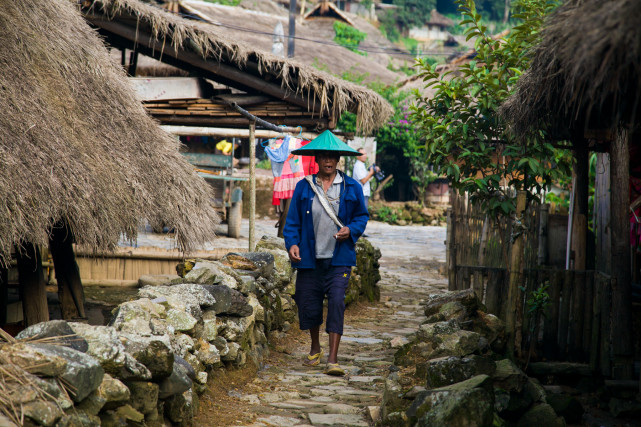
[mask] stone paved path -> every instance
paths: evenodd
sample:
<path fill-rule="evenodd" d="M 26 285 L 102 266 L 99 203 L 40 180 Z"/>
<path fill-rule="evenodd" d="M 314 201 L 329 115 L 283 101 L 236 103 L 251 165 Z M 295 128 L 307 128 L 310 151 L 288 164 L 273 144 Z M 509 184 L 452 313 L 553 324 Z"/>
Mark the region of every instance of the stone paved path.
<path fill-rule="evenodd" d="M 339 379 L 322 374 L 322 367 L 326 361 L 324 357 L 320 367 L 303 367 L 301 363 L 308 351 L 308 341 L 290 349 L 277 366 L 267 366 L 257 374 L 253 389 L 265 391 L 239 396 L 247 405 L 247 412 L 256 414 L 252 426 L 371 426 L 382 397 L 385 374 L 393 359 L 394 349 L 402 343 L 406 335 L 413 333 L 424 319 L 419 304 L 426 295 L 444 291 L 447 286 L 445 278 L 438 273 L 438 268 L 445 263 L 445 227 L 394 226 L 373 222 L 367 228 L 368 239 L 382 251 L 381 266 L 381 303 L 356 306 L 357 314 L 347 313 L 345 330 L 339 353 L 339 361 L 349 374 Z M 321 343 L 327 350 L 327 335 L 322 333 Z"/>

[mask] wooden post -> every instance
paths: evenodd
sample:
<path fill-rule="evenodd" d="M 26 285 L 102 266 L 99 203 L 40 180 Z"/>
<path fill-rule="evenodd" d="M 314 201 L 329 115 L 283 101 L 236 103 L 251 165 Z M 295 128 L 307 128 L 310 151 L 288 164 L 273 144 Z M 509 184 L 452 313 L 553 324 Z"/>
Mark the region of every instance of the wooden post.
<path fill-rule="evenodd" d="M 454 208 L 455 203 L 453 199 L 452 207 L 447 209 L 447 249 L 448 253 L 447 255 L 448 279 L 448 291 L 452 291 L 456 289 L 456 242 L 455 237 L 456 219 L 457 217 L 455 207 Z M 455 195 L 451 198 L 454 199 Z"/>
<path fill-rule="evenodd" d="M 599 367 L 599 344 L 603 335 L 601 332 L 601 303 L 603 292 L 603 285 L 604 277 L 600 272 L 596 271 L 594 275 L 594 291 L 592 305 L 592 317 L 591 322 L 592 322 L 590 342 L 589 352 L 590 358 L 589 363 L 592 371 L 596 372 Z"/>
<path fill-rule="evenodd" d="M 582 270 L 580 271 L 575 271 L 575 280 L 572 288 L 570 324 L 568 343 L 568 352 L 572 361 L 579 361 L 583 359 L 582 351 L 583 341 L 583 330 L 584 320 L 583 316 L 584 312 L 584 303 L 586 280 L 586 272 Z"/>
<path fill-rule="evenodd" d="M 255 174 L 256 156 L 255 135 L 254 137 L 256 123 L 254 121 L 250 121 L 249 131 L 249 150 L 250 156 L 249 163 L 250 185 L 250 190 L 249 223 L 249 251 L 253 252 L 255 248 L 255 225 L 256 203 L 256 179 Z"/>
<path fill-rule="evenodd" d="M 283 210 L 280 216 L 279 223 L 278 233 L 277 236 L 282 238 L 283 237 L 283 233 L 284 227 L 286 223 L 286 219 L 288 214 L 289 207 L 291 202 L 291 198 L 287 199 L 285 199 L 283 206 Z"/>
<path fill-rule="evenodd" d="M 562 286 L 561 301 L 559 317 L 559 340 L 558 338 L 559 351 L 558 356 L 564 358 L 567 354 L 567 350 L 569 330 L 571 308 L 572 292 L 574 280 L 574 270 L 565 270 L 564 274 L 564 278 Z"/>
<path fill-rule="evenodd" d="M 502 293 L 504 278 L 503 270 L 495 269 L 494 268 L 489 270 L 486 288 L 486 295 L 485 304 L 488 312 L 500 318 L 503 318 L 501 311 L 501 304 L 503 293 Z"/>
<path fill-rule="evenodd" d="M 8 292 L 9 288 L 8 283 L 8 269 L 0 266 L 0 327 L 6 325 L 7 321 Z"/>
<path fill-rule="evenodd" d="M 485 263 L 485 254 L 488 237 L 489 229 L 489 216 L 485 215 L 480 241 L 478 256 L 477 261 L 479 267 L 483 267 Z M 483 285 L 483 274 L 480 270 L 474 271 L 474 280 L 473 287 L 476 294 L 480 301 L 483 301 L 483 296 L 484 292 Z"/>
<path fill-rule="evenodd" d="M 616 286 L 616 279 L 610 278 L 609 280 L 605 280 L 603 284 L 601 306 L 601 328 L 600 351 L 599 350 L 601 372 L 604 377 L 612 377 L 612 349 L 610 340 L 612 336 L 612 329 L 613 323 L 611 318 L 612 316 L 612 291 Z"/>
<path fill-rule="evenodd" d="M 548 261 L 548 243 L 547 245 L 548 228 L 549 204 L 544 203 L 539 206 L 540 218 L 539 217 L 538 239 L 538 243 L 537 264 L 541 266 L 546 265 Z"/>
<path fill-rule="evenodd" d="M 290 0 L 289 11 L 289 17 L 288 40 L 288 49 L 287 58 L 293 58 L 295 53 L 295 26 L 296 4 L 296 0 Z"/>
<path fill-rule="evenodd" d="M 560 301 L 561 289 L 565 273 L 562 271 L 552 271 L 550 275 L 550 286 L 549 290 L 550 300 L 550 304 L 547 310 L 544 326 L 543 351 L 543 356 L 549 360 L 554 360 L 558 358 L 559 338 L 559 321 Z"/>
<path fill-rule="evenodd" d="M 589 362 L 590 356 L 592 332 L 593 324 L 592 320 L 593 314 L 594 288 L 595 276 L 595 272 L 591 271 L 586 277 L 583 310 L 583 315 L 584 323 L 583 321 L 582 361 Z"/>
<path fill-rule="evenodd" d="M 523 308 L 522 293 L 520 289 L 523 283 L 523 234 L 521 233 L 514 240 L 512 246 L 510 256 L 508 293 L 506 312 L 506 325 L 508 352 L 516 351 L 518 356 L 521 357 L 521 346 L 522 340 L 521 329 L 523 317 Z M 517 195 L 516 220 L 522 220 L 525 209 L 526 201 L 526 191 L 519 191 Z"/>
<path fill-rule="evenodd" d="M 611 274 L 611 258 L 610 250 L 611 246 L 610 197 L 610 156 L 606 153 L 597 153 L 597 160 L 595 182 L 594 208 L 596 219 L 595 223 L 596 237 L 596 270 L 607 274 Z"/>
<path fill-rule="evenodd" d="M 574 200 L 575 206 L 573 213 L 572 242 L 571 243 L 574 256 L 574 269 L 582 271 L 586 269 L 587 228 L 588 202 L 589 173 L 588 154 L 588 150 L 583 145 L 579 145 L 575 150 L 575 165 L 574 170 L 576 191 Z"/>
<path fill-rule="evenodd" d="M 23 244 L 23 251 L 18 251 L 17 258 L 17 265 L 18 269 L 20 290 L 23 307 L 23 313 L 26 327 L 28 326 L 49 320 L 48 306 L 46 292 L 45 283 L 40 252 L 38 247 L 30 243 Z"/>
<path fill-rule="evenodd" d="M 54 265 L 56 278 L 58 286 L 58 292 L 62 316 L 64 320 L 81 319 L 86 319 L 84 307 L 84 292 L 78 267 L 72 245 L 73 241 L 73 237 L 68 227 L 63 224 L 58 224 L 52 228 L 50 240 L 50 249 Z"/>
<path fill-rule="evenodd" d="M 614 379 L 621 380 L 632 379 L 633 373 L 632 323 L 631 288 L 631 273 L 630 269 L 631 251 L 629 240 L 629 207 L 630 203 L 629 186 L 629 133 L 627 129 L 620 128 L 616 138 L 611 144 L 611 210 L 612 242 L 611 257 L 612 276 L 617 279 L 612 291 L 612 322 L 612 337 L 611 335 L 613 357 L 612 374 Z"/>

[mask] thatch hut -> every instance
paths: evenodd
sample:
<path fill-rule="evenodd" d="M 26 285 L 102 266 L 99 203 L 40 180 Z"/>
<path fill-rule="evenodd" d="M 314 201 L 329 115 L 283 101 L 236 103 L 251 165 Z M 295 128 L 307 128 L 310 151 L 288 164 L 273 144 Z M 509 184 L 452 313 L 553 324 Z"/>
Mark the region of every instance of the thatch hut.
<path fill-rule="evenodd" d="M 3 2 L 0 8 L 0 176 L 0 198 L 5 202 L 0 218 L 0 263 L 3 267 L 0 300 L 0 323 L 4 323 L 7 283 L 7 269 L 16 253 L 26 324 L 47 320 L 48 315 L 39 248 L 49 246 L 55 266 L 64 318 L 83 317 L 82 288 L 75 261 L 72 242 L 97 251 L 113 249 L 122 235 L 134 240 L 140 223 L 163 224 L 175 229 L 180 244 L 187 250 L 213 238 L 218 218 L 209 205 L 210 189 L 179 153 L 177 141 L 162 130 L 146 113 L 118 64 L 112 61 L 103 43 L 78 12 L 73 3 L 65 1 L 19 0 Z"/>
<path fill-rule="evenodd" d="M 573 246 L 576 258 L 585 260 L 588 199 L 588 151 L 609 152 L 609 157 L 602 153 L 598 162 L 601 173 L 597 174 L 597 200 L 602 201 L 599 206 L 595 203 L 597 214 L 597 269 L 611 275 L 615 281 L 612 296 L 612 321 L 611 335 L 612 347 L 612 371 L 603 373 L 621 378 L 630 377 L 633 363 L 631 308 L 630 217 L 631 200 L 629 191 L 632 142 L 640 136 L 636 128 L 641 121 L 639 98 L 641 94 L 641 36 L 638 19 L 641 15 L 641 2 L 634 0 L 607 1 L 597 0 L 572 0 L 561 7 L 547 20 L 540 44 L 534 48 L 532 65 L 520 79 L 516 92 L 507 102 L 502 111 L 517 135 L 526 135 L 530 132 L 545 129 L 551 140 L 569 140 L 575 152 L 575 205 L 573 222 L 577 224 Z"/>
<path fill-rule="evenodd" d="M 294 60 L 279 57 L 240 42 L 228 36 L 229 30 L 224 26 L 190 20 L 138 0 L 97 0 L 82 8 L 82 12 L 89 23 L 96 27 L 109 45 L 119 49 L 128 49 L 182 69 L 189 69 L 191 74 L 208 79 L 248 95 L 267 95 L 276 100 L 303 108 L 316 118 L 310 129 L 321 130 L 334 127 L 342 112 L 348 111 L 356 114 L 358 126 L 365 134 L 384 124 L 392 112 L 392 108 L 381 96 L 362 86 L 351 83 Z"/>

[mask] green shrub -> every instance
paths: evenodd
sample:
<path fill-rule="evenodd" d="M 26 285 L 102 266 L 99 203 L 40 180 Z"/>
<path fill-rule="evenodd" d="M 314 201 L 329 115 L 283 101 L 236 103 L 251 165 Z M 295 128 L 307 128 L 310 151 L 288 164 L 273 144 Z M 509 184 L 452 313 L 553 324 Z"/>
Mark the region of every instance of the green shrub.
<path fill-rule="evenodd" d="M 333 27 L 334 27 L 335 35 L 334 41 L 340 45 L 345 47 L 359 54 L 367 56 L 367 52 L 359 51 L 358 47 L 361 41 L 365 40 L 367 34 L 349 25 L 339 21 L 335 21 Z"/>
<path fill-rule="evenodd" d="M 262 169 L 271 170 L 271 163 L 269 159 L 268 158 L 264 158 L 266 159 L 261 160 L 256 163 L 256 168 Z"/>

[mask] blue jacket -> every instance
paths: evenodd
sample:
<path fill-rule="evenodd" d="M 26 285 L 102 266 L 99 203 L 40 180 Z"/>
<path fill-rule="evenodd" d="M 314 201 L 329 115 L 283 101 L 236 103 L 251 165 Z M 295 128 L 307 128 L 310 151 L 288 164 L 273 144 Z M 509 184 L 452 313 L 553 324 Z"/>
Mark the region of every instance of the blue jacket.
<path fill-rule="evenodd" d="M 292 263 L 292 267 L 299 268 L 315 268 L 315 237 L 312 216 L 312 202 L 315 194 L 307 180 L 304 179 L 297 183 L 290 205 L 283 233 L 287 251 L 294 245 L 299 245 L 301 261 L 297 263 Z M 339 171 L 342 175 L 344 185 L 341 189 L 340 202 L 338 216 L 342 223 L 350 229 L 350 238 L 341 242 L 337 240 L 332 259 L 332 266 L 352 266 L 356 265 L 355 245 L 359 237 L 363 234 L 369 218 L 368 210 L 365 205 L 362 187 L 356 180 Z M 337 232 L 340 227 L 336 226 Z"/>

